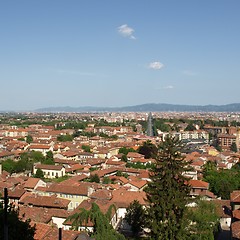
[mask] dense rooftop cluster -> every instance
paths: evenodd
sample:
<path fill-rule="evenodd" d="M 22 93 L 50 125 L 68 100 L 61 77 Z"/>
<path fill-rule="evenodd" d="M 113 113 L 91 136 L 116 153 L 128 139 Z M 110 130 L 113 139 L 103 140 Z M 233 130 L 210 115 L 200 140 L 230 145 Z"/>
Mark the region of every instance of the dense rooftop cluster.
<path fill-rule="evenodd" d="M 239 163 L 240 154 L 238 152 L 240 144 L 239 114 L 213 113 L 170 113 L 153 113 L 153 128 L 154 136 L 147 136 L 147 125 L 148 113 L 70 113 L 48 114 L 30 113 L 22 114 L 5 113 L 0 115 L 0 190 L 7 188 L 10 202 L 20 209 L 20 215 L 23 220 L 30 219 L 32 224 L 36 224 L 35 239 L 55 239 L 58 233 L 57 228 L 62 228 L 64 239 L 80 239 L 81 234 L 86 238 L 86 234 L 71 230 L 71 221 L 67 218 L 82 208 L 89 209 L 92 203 L 97 203 L 102 212 L 106 213 L 108 208 L 114 203 L 117 211 L 112 214 L 111 223 L 115 229 L 129 230 L 129 226 L 124 221 L 127 207 L 135 200 L 147 208 L 145 188 L 150 180 L 149 175 L 149 169 L 155 162 L 154 155 L 148 155 L 148 147 L 144 150 L 143 146 L 158 145 L 170 134 L 177 137 L 185 143 L 185 148 L 183 154 L 191 170 L 186 171 L 184 175 L 188 177 L 191 188 L 190 194 L 192 198 L 199 196 L 205 200 L 216 202 L 220 206 L 219 217 L 225 225 L 231 227 L 233 239 L 240 239 L 239 188 L 233 191 L 227 200 L 221 200 L 219 195 L 212 191 L 211 182 L 207 182 L 206 166 L 213 166 L 218 171 L 230 170 L 234 166 Z M 90 221 L 86 226 L 90 230 L 94 227 Z M 85 230 L 83 226 L 77 230 Z"/>

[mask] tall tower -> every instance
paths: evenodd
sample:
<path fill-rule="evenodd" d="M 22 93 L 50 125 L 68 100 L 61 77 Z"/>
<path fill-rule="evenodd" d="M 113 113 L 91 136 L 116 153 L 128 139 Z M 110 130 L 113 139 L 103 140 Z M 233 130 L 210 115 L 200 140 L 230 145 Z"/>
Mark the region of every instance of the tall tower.
<path fill-rule="evenodd" d="M 153 126 L 152 121 L 153 117 L 152 119 L 152 113 L 150 112 L 148 116 L 147 125 L 147 136 L 148 136 L 152 137 L 153 135 Z"/>

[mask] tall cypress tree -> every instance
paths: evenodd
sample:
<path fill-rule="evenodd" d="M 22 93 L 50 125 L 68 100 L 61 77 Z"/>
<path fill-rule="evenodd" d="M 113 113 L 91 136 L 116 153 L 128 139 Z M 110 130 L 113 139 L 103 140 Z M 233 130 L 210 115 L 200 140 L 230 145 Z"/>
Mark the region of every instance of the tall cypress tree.
<path fill-rule="evenodd" d="M 148 215 L 149 221 L 150 235 L 152 239 L 175 240 L 180 239 L 182 240 L 186 238 L 186 233 L 184 225 L 184 216 L 186 208 L 186 204 L 188 203 L 188 198 L 190 191 L 190 187 L 187 182 L 187 178 L 183 174 L 187 169 L 187 163 L 185 162 L 181 152 L 184 146 L 178 139 L 171 136 L 169 136 L 159 146 L 159 150 L 156 162 L 153 166 L 150 172 L 150 177 L 151 181 L 145 190 L 147 195 L 147 200 L 149 204 Z"/>

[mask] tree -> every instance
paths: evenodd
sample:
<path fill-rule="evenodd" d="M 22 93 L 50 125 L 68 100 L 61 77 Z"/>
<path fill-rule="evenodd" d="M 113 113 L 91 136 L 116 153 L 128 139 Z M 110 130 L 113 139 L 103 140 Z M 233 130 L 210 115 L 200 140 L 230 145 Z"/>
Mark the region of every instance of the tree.
<path fill-rule="evenodd" d="M 123 172 L 119 170 L 117 170 L 116 175 L 116 176 L 121 177 L 122 176 L 126 178 L 128 178 L 128 174 Z"/>
<path fill-rule="evenodd" d="M 159 151 L 155 162 L 150 170 L 150 178 L 151 180 L 145 190 L 147 197 L 147 202 L 149 203 L 148 214 L 148 221 L 150 230 L 150 236 L 154 239 L 172 240 L 185 239 L 186 237 L 186 230 L 184 227 L 184 216 L 186 209 L 186 203 L 187 205 L 190 191 L 190 187 L 187 183 L 188 179 L 182 173 L 188 170 L 187 165 L 181 153 L 184 147 L 181 141 L 177 138 L 169 136 L 159 145 Z"/>
<path fill-rule="evenodd" d="M 229 169 L 213 170 L 208 172 L 204 172 L 204 181 L 208 182 L 210 186 L 210 191 L 212 192 L 219 197 L 223 199 L 229 199 L 230 197 L 230 193 L 235 190 L 238 190 L 240 186 L 240 173 L 239 169 L 235 168 L 231 168 L 233 169 Z"/>
<path fill-rule="evenodd" d="M 11 159 L 8 159 L 2 162 L 2 169 L 10 173 L 10 174 L 14 172 L 15 167 L 16 163 Z"/>
<path fill-rule="evenodd" d="M 35 228 L 36 227 L 31 227 L 30 222 L 30 220 L 25 221 L 21 221 L 19 218 L 19 213 L 12 205 L 8 206 L 8 240 L 22 240 L 24 235 L 24 240 L 34 240 Z M 0 239 L 4 239 L 4 226 L 1 222 L 0 227 Z M 2 204 L 0 206 L 0 218 L 3 219 L 4 215 L 4 210 Z"/>
<path fill-rule="evenodd" d="M 125 155 L 126 155 L 130 152 L 136 152 L 133 148 L 121 147 L 119 150 L 119 154 L 121 153 Z"/>
<path fill-rule="evenodd" d="M 139 235 L 139 234 L 143 229 L 146 224 L 146 212 L 141 204 L 136 200 L 135 200 L 127 207 L 126 212 L 125 218 L 127 222 L 131 227 L 131 229 L 134 235 L 135 236 Z"/>
<path fill-rule="evenodd" d="M 154 145 L 151 141 L 147 140 L 147 141 L 143 143 L 143 145 L 138 148 L 138 153 L 142 154 L 144 155 L 146 159 L 152 158 L 156 158 L 158 150 L 155 144 Z"/>
<path fill-rule="evenodd" d="M 234 152 L 237 152 L 238 151 L 237 146 L 235 142 L 233 142 L 230 147 L 230 150 Z"/>
<path fill-rule="evenodd" d="M 105 176 L 105 178 L 104 176 L 102 182 L 103 184 L 107 184 L 111 183 L 111 182 L 110 178 Z"/>
<path fill-rule="evenodd" d="M 90 175 L 90 182 L 94 182 L 99 183 L 100 181 L 100 179 L 98 175 L 96 174 L 92 175 Z"/>
<path fill-rule="evenodd" d="M 158 129 L 163 132 L 167 132 L 171 131 L 171 127 L 167 124 L 164 122 L 167 120 L 163 119 L 154 119 L 153 122 L 153 126 L 155 133 L 157 130 Z"/>
<path fill-rule="evenodd" d="M 89 152 L 90 154 L 91 150 L 91 149 L 89 145 L 82 145 L 82 149 L 86 152 Z"/>
<path fill-rule="evenodd" d="M 104 240 L 108 239 L 115 240 L 125 240 L 124 236 L 115 231 L 110 223 L 110 221 L 112 214 L 113 210 L 116 211 L 114 204 L 110 206 L 106 214 L 102 213 L 99 207 L 96 203 L 92 203 L 92 207 L 88 210 L 84 208 L 79 209 L 80 211 L 74 214 L 67 218 L 67 220 L 71 220 L 73 229 L 77 230 L 81 226 L 85 226 L 87 229 L 87 225 L 90 221 L 93 225 L 93 233 L 90 233 L 92 238 L 93 237 L 97 240 Z"/>
<path fill-rule="evenodd" d="M 29 136 L 26 136 L 26 141 L 28 144 L 32 142 L 33 140 L 33 139 L 31 135 L 27 135 Z"/>
<path fill-rule="evenodd" d="M 73 136 L 68 134 L 64 135 L 61 135 L 57 136 L 57 141 L 62 142 L 72 141 L 73 140 Z"/>
<path fill-rule="evenodd" d="M 192 131 L 196 130 L 195 125 L 194 127 L 193 123 L 189 123 L 185 129 L 184 131 Z"/>
<path fill-rule="evenodd" d="M 32 151 L 29 153 L 27 153 L 26 159 L 27 157 L 28 161 L 35 162 L 42 162 L 45 158 L 43 154 L 39 151 Z M 24 155 L 25 154 L 21 155 L 21 159 L 22 159 L 22 155 L 24 159 Z"/>
<path fill-rule="evenodd" d="M 216 140 L 214 144 L 215 149 L 220 152 L 222 152 L 222 148 L 221 145 L 220 145 L 218 140 Z"/>
<path fill-rule="evenodd" d="M 43 164 L 54 165 L 55 163 L 53 157 L 53 152 L 51 151 L 49 151 L 47 152 L 45 157 L 42 161 Z"/>
<path fill-rule="evenodd" d="M 203 171 L 202 169 L 203 177 L 204 177 L 208 175 L 210 175 L 208 174 L 214 171 L 217 171 L 217 163 L 212 161 L 207 161 L 203 166 Z"/>
<path fill-rule="evenodd" d="M 210 201 L 198 200 L 197 202 L 197 206 L 193 208 L 188 208 L 187 218 L 191 220 L 191 224 L 189 224 L 189 232 L 191 232 L 191 237 L 190 235 L 189 239 L 196 240 L 214 240 L 214 236 L 217 231 L 219 217 L 218 216 L 215 203 Z"/>
<path fill-rule="evenodd" d="M 124 153 L 121 158 L 121 161 L 128 162 L 128 159 L 126 155 Z"/>
<path fill-rule="evenodd" d="M 37 178 L 44 178 L 44 174 L 42 170 L 41 169 L 37 169 L 36 173 L 34 177 Z"/>
<path fill-rule="evenodd" d="M 30 166 L 29 162 L 26 160 L 22 159 L 20 160 L 17 162 L 16 162 L 14 170 L 16 173 L 23 172 L 26 170 L 31 170 L 32 168 Z"/>

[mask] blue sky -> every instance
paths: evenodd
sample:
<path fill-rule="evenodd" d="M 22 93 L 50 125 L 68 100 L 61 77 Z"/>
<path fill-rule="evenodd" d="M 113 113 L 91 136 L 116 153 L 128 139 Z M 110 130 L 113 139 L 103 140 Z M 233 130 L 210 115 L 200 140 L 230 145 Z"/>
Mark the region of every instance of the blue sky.
<path fill-rule="evenodd" d="M 113 107 L 152 103 L 193 104 L 193 105 L 224 104 L 240 102 L 239 92 L 240 82 L 240 0 L 234 0 L 128 0 L 115 1 L 111 0 L 37 0 L 9 0 L 0 2 L 0 110 L 32 110 L 43 107 L 62 106 L 109 106 Z"/>

